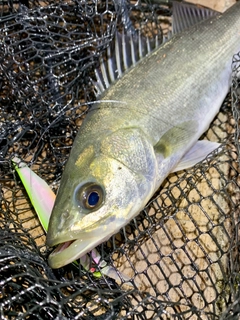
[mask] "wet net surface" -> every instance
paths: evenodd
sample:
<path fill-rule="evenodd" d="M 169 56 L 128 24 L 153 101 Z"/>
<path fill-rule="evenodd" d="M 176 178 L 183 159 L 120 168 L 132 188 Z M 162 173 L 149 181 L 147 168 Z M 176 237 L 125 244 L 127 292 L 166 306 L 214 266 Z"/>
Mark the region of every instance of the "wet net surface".
<path fill-rule="evenodd" d="M 45 246 L 45 235 L 21 182 L 11 163 L 12 157 L 16 155 L 24 161 L 56 191 L 75 136 L 88 108 L 84 102 L 94 100 L 91 77 L 101 54 L 113 39 L 116 30 L 140 29 L 150 37 L 158 36 L 160 42 L 169 25 L 170 6 L 141 2 L 99 1 L 31 1 L 27 2 L 0 1 L 0 131 L 0 227 L 0 311 L 1 319 L 206 319 L 238 319 L 240 314 L 239 301 L 239 249 L 238 245 L 239 197 L 239 123 L 238 74 L 239 56 L 235 56 L 233 67 L 233 93 L 228 95 L 219 113 L 204 137 L 210 140 L 223 143 L 221 150 L 210 155 L 205 162 L 196 165 L 193 169 L 170 175 L 142 213 L 123 230 L 97 248 L 102 258 L 119 272 L 131 278 L 131 284 L 105 276 L 97 277 L 80 266 L 72 264 L 57 270 L 52 270 L 47 263 L 48 250 Z"/>

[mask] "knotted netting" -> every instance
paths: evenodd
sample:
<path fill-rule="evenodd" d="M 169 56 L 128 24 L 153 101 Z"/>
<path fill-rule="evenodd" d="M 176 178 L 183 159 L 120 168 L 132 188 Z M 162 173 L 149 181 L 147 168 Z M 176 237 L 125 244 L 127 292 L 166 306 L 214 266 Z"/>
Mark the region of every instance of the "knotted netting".
<path fill-rule="evenodd" d="M 112 42 L 117 31 L 140 30 L 144 34 L 161 42 L 171 26 L 171 5 L 160 1 L 70 1 L 0 1 L 0 201 L 0 309 L 1 319 L 211 319 L 238 319 L 240 313 L 239 300 L 240 265 L 238 240 L 239 234 L 239 107 L 238 55 L 234 56 L 232 93 L 227 96 L 218 114 L 203 138 L 222 143 L 222 147 L 192 169 L 169 175 L 147 206 L 128 226 L 97 248 L 102 258 L 119 273 L 118 281 L 103 274 L 98 277 L 75 263 L 53 271 L 48 265 L 47 260 L 49 252 L 45 245 L 45 233 L 11 161 L 14 155 L 21 159 L 56 191 L 75 136 L 89 107 L 88 102 L 95 100 L 92 78 L 100 56 Z M 127 275 L 131 281 L 125 282 L 121 274 Z"/>

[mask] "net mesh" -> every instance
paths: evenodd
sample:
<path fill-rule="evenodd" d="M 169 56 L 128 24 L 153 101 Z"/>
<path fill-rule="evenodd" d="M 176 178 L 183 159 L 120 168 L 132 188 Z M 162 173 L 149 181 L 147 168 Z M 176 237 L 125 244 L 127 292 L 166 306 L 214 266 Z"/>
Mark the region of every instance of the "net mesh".
<path fill-rule="evenodd" d="M 116 31 L 139 29 L 151 38 L 158 37 L 160 42 L 171 26 L 171 6 L 162 3 L 115 1 L 70 1 L 0 1 L 0 64 L 1 68 L 0 85 L 0 201 L 0 314 L 2 319 L 190 319 L 238 319 L 240 314 L 239 299 L 239 258 L 238 235 L 240 181 L 239 176 L 239 55 L 234 56 L 232 94 L 227 96 L 218 115 L 203 138 L 222 143 L 222 147 L 193 169 L 170 175 L 140 215 L 111 239 L 97 248 L 102 258 L 119 273 L 120 281 L 103 275 L 98 278 L 79 265 L 73 264 L 53 271 L 47 264 L 48 250 L 45 246 L 45 234 L 42 228 L 19 178 L 13 168 L 11 158 L 16 155 L 23 160 L 56 191 L 76 133 L 88 109 L 87 102 L 95 100 L 91 80 L 100 55 L 110 44 Z M 122 272 L 131 279 L 130 283 L 120 279 Z"/>

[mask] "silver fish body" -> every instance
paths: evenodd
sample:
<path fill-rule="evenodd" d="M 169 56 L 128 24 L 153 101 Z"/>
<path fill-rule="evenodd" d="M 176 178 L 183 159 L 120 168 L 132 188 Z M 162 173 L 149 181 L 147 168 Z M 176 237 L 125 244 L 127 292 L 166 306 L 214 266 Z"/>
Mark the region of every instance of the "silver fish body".
<path fill-rule="evenodd" d="M 231 67 L 232 57 L 240 48 L 240 1 L 226 12 L 202 22 L 175 36 L 139 62 L 106 91 L 100 102 L 92 107 L 82 125 L 74 142 L 71 153 L 61 180 L 61 184 L 50 220 L 47 242 L 49 246 L 61 244 L 49 257 L 49 264 L 54 268 L 60 267 L 83 255 L 115 233 L 140 212 L 169 173 L 173 170 L 206 130 L 217 113 L 229 89 L 231 78 Z"/>

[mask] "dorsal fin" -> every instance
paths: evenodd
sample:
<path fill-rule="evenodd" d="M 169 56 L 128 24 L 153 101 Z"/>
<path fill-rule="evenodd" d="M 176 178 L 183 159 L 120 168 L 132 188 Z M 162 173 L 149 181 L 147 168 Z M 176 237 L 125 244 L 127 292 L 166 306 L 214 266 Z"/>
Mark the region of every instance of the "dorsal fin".
<path fill-rule="evenodd" d="M 150 53 L 156 48 L 172 37 L 172 36 L 185 30 L 191 26 L 196 24 L 219 13 L 215 11 L 204 7 L 182 2 L 172 1 L 172 14 L 173 20 L 172 31 L 168 36 L 161 39 L 157 36 L 154 38 L 150 38 L 142 36 L 140 30 L 126 32 L 122 31 L 122 33 L 117 32 L 113 44 L 108 47 L 106 55 L 100 58 L 100 64 L 99 68 L 95 70 L 96 81 L 94 83 L 94 91 L 97 98 L 114 82 L 118 79 L 131 67 L 135 66 L 137 62 Z"/>
<path fill-rule="evenodd" d="M 100 59 L 100 64 L 99 68 L 95 70 L 95 74 L 97 81 L 94 85 L 95 85 L 95 93 L 97 97 L 103 93 L 111 84 L 123 75 L 125 71 L 129 69 L 130 67 L 135 66 L 137 62 L 156 48 L 160 45 L 160 41 L 157 35 L 154 40 L 147 37 L 143 37 L 139 31 L 135 32 L 134 34 L 130 32 L 126 33 L 124 31 L 120 34 L 121 33 L 117 32 L 115 37 L 114 44 L 108 47 L 106 56 L 102 56 Z"/>
<path fill-rule="evenodd" d="M 173 1 L 172 16 L 173 21 L 172 24 L 172 31 L 173 35 L 177 34 L 200 22 L 216 15 L 220 13 L 211 9 L 199 5 L 195 5 L 190 3 Z"/>

